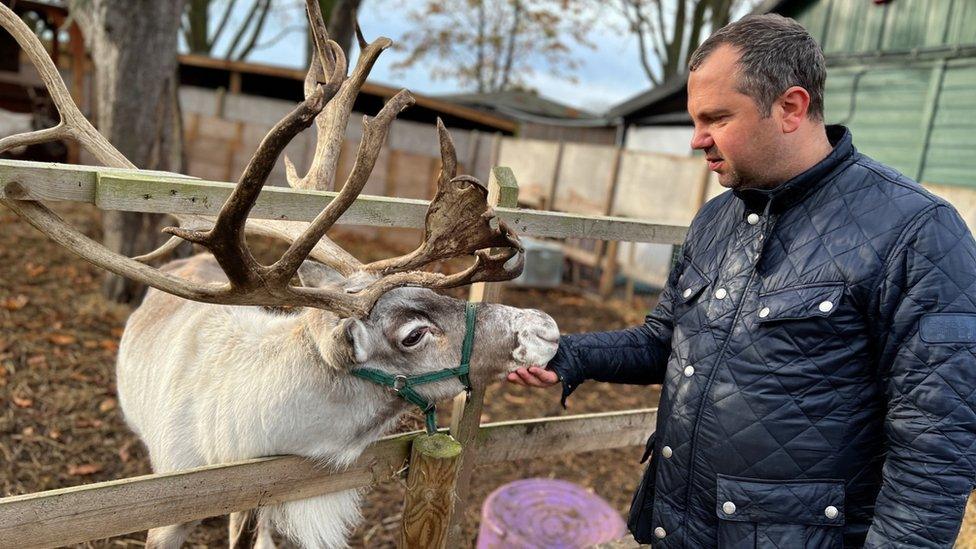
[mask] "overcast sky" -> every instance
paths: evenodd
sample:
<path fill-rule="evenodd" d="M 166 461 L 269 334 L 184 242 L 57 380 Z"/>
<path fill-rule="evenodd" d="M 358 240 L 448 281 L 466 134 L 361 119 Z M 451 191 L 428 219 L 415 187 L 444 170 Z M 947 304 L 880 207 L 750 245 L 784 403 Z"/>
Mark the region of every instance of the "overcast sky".
<path fill-rule="evenodd" d="M 587 32 L 594 49 L 577 44 L 571 39 L 567 40 L 579 65 L 575 72 L 576 81 L 553 70 L 541 59 L 528 83 L 543 95 L 577 108 L 599 113 L 649 88 L 650 82 L 640 67 L 636 39 L 627 31 L 622 17 L 612 9 L 596 8 L 600 10 L 598 23 Z M 248 61 L 300 68 L 304 68 L 303 2 L 277 0 L 283 4 L 268 20 L 259 44 L 273 41 L 275 37 L 285 36 L 269 46 L 253 52 Z M 406 72 L 393 73 L 390 68 L 404 53 L 388 50 L 379 59 L 370 76 L 372 81 L 431 95 L 473 91 L 458 88 L 454 82 L 443 80 L 432 81 L 427 71 L 417 66 Z M 384 35 L 395 40 L 405 32 L 410 24 L 399 10 L 388 10 L 392 2 L 380 0 L 364 0 L 359 11 L 359 21 L 368 40 Z M 249 3 L 244 2 L 237 10 L 243 19 Z"/>

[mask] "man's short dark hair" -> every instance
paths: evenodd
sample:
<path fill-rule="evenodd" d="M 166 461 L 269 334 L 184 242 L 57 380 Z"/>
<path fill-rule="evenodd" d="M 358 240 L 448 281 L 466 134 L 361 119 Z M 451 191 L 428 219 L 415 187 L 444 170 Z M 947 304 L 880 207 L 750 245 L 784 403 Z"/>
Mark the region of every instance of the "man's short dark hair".
<path fill-rule="evenodd" d="M 733 47 L 740 53 L 738 85 L 740 92 L 751 97 L 756 103 L 763 117 L 768 117 L 775 100 L 791 86 L 802 86 L 810 95 L 808 118 L 815 120 L 823 120 L 823 92 L 826 75 L 825 63 L 822 50 L 813 37 L 795 20 L 775 14 L 748 15 L 716 31 L 697 48 L 689 60 L 689 69 L 694 72 L 719 45 L 726 44 Z"/>

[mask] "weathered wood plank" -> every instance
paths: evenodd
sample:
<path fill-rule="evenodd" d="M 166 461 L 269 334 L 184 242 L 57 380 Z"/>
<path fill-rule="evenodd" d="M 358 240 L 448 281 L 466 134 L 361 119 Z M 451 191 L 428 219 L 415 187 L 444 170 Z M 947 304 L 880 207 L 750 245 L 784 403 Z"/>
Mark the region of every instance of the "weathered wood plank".
<path fill-rule="evenodd" d="M 64 173 L 56 171 L 42 170 L 37 168 L 46 164 L 37 163 L 37 167 L 8 166 L 0 163 L 0 198 L 20 198 L 16 196 L 11 196 L 6 189 L 10 183 L 19 183 L 30 190 L 31 196 L 43 201 L 68 201 L 93 202 L 98 171 L 73 171 Z"/>
<path fill-rule="evenodd" d="M 0 160 L 0 198 L 7 198 L 4 189 L 8 183 L 17 182 L 29 189 L 33 198 L 46 201 L 76 201 L 92 203 L 99 174 L 110 174 L 126 177 L 150 176 L 189 179 L 194 178 L 171 173 L 145 170 L 141 171 L 125 169 L 27 161 Z"/>
<path fill-rule="evenodd" d="M 478 434 L 478 465 L 483 464 L 572 453 L 578 453 L 643 445 L 656 423 L 657 408 L 613 412 L 494 423 L 483 425 Z"/>
<path fill-rule="evenodd" d="M 521 209 L 497 208 L 498 217 L 510 223 L 515 230 L 522 235 L 562 238 L 582 238 L 670 244 L 681 244 L 687 232 L 687 227 L 652 223 L 642 220 L 605 216 L 594 216 L 556 212 Z"/>
<path fill-rule="evenodd" d="M 365 486 L 394 474 L 406 461 L 411 437 L 398 437 L 375 444 L 355 465 L 339 474 L 317 467 L 310 461 L 293 456 L 255 459 L 233 464 L 204 467 L 175 473 L 150 475 L 0 499 L 0 539 L 4 547 L 33 548 L 60 546 L 143 530 L 156 526 L 217 516 L 280 502 Z"/>
<path fill-rule="evenodd" d="M 18 180 L 28 191 L 30 198 L 41 200 L 72 200 L 93 203 L 104 209 L 160 213 L 215 215 L 234 184 L 191 179 L 183 176 L 142 171 L 137 172 L 80 166 L 0 160 L 0 197 L 5 183 Z M 595 216 L 499 207 L 496 214 L 523 235 L 562 238 L 570 237 L 675 244 L 683 241 L 687 228 L 619 217 Z M 370 196 L 361 196 L 340 219 L 338 223 L 376 226 L 422 228 L 428 202 L 423 200 Z M 310 221 L 336 196 L 333 192 L 295 190 L 282 187 L 265 187 L 252 212 L 252 217 L 263 219 L 284 219 Z M 98 182 L 92 181 L 94 172 Z"/>
<path fill-rule="evenodd" d="M 0 499 L 0 538 L 5 546 L 29 548 L 64 545 L 144 530 L 154 526 L 200 519 L 271 504 L 365 486 L 391 478 L 402 468 L 408 454 L 410 442 L 419 432 L 384 438 L 372 446 L 347 470 L 335 474 L 315 466 L 310 462 L 294 456 L 263 458 L 166 474 L 148 475 Z M 477 462 L 481 464 L 510 460 L 640 445 L 654 424 L 656 409 L 630 411 L 489 424 L 480 429 Z"/>

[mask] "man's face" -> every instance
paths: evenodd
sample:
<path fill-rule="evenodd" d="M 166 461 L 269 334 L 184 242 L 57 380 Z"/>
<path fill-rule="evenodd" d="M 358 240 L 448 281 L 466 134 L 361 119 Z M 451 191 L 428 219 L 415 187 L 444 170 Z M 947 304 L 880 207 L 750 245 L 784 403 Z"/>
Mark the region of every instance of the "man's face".
<path fill-rule="evenodd" d="M 695 125 L 695 132 L 691 142 L 691 148 L 705 152 L 709 169 L 717 173 L 721 186 L 736 189 L 776 186 L 775 168 L 777 161 L 783 159 L 784 146 L 776 115 L 763 118 L 755 101 L 737 90 L 738 52 L 731 46 L 721 45 L 712 52 L 697 69 L 691 72 L 688 81 L 688 111 Z"/>

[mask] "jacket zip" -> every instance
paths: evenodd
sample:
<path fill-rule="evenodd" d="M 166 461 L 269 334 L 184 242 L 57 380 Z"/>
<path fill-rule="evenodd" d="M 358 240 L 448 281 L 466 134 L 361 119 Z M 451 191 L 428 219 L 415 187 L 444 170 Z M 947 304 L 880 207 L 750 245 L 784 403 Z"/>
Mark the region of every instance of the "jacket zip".
<path fill-rule="evenodd" d="M 765 208 L 764 215 L 769 221 L 767 228 L 761 232 L 762 238 L 757 257 L 751 268 L 749 277 L 736 307 L 735 315 L 729 329 L 729 333 L 724 343 L 702 393 L 698 410 L 696 415 L 690 450 L 686 492 L 684 503 L 686 509 L 682 514 L 681 527 L 683 535 L 687 535 L 685 526 L 688 518 L 691 492 L 695 468 L 697 444 L 702 415 L 710 389 L 730 343 L 735 328 L 741 316 L 742 306 L 751 286 L 756 274 L 756 268 L 761 257 L 767 240 L 767 232 L 771 233 L 776 221 L 769 218 L 769 212 L 772 201 L 770 198 Z"/>

